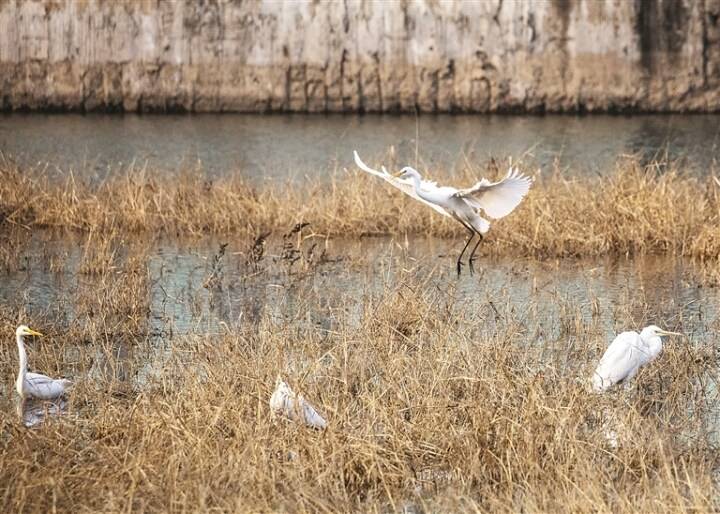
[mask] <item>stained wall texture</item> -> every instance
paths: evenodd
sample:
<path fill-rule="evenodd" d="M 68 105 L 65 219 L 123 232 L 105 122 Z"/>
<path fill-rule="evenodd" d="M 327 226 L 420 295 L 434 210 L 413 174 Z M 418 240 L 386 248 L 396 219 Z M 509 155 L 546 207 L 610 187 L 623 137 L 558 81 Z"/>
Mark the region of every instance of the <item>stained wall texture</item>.
<path fill-rule="evenodd" d="M 474 1 L 406 0 L 399 1 L 341 0 L 327 1 L 225 0 L 0 0 L 0 107 L 6 109 L 115 110 L 138 111 L 479 111 L 720 111 L 720 0 L 484 0 Z"/>

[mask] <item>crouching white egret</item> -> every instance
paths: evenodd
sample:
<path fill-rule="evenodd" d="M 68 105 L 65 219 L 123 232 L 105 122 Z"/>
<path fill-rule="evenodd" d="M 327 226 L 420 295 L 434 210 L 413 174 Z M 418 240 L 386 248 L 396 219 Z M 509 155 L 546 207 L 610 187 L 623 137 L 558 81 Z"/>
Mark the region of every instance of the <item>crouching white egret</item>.
<path fill-rule="evenodd" d="M 272 395 L 269 403 L 273 415 L 279 415 L 294 421 L 300 421 L 310 427 L 322 430 L 327 427 L 327 422 L 315 409 L 310 403 L 306 401 L 302 395 L 298 395 L 292 390 L 288 384 L 278 377 L 276 383 L 276 388 Z"/>
<path fill-rule="evenodd" d="M 21 398 L 33 398 L 47 400 L 59 398 L 64 395 L 66 391 L 72 384 L 69 380 L 63 379 L 53 379 L 44 375 L 27 371 L 28 364 L 24 341 L 24 336 L 42 336 L 41 333 L 31 329 L 25 325 L 21 325 L 16 330 L 16 338 L 19 356 L 19 369 L 16 384 L 16 389 Z"/>
<path fill-rule="evenodd" d="M 629 382 L 637 373 L 640 367 L 652 361 L 661 353 L 663 346 L 661 337 L 672 335 L 683 335 L 679 333 L 666 331 L 654 325 L 650 325 L 642 330 L 639 334 L 634 331 L 623 332 L 614 339 L 605 352 L 592 377 L 593 390 L 604 391 L 616 384 L 622 382 Z"/>
<path fill-rule="evenodd" d="M 423 180 L 419 172 L 412 167 L 406 166 L 395 175 L 391 174 L 382 166 L 381 171 L 370 168 L 360 158 L 356 150 L 353 156 L 358 167 L 364 171 L 380 177 L 410 196 L 426 204 L 445 216 L 452 217 L 466 228 L 470 235 L 457 260 L 457 273 L 461 273 L 462 257 L 476 234 L 478 239 L 470 254 L 468 263 L 472 273 L 475 252 L 489 229 L 491 223 L 479 214 L 480 210 L 489 218 L 498 219 L 508 215 L 517 207 L 528 192 L 532 183 L 532 179 L 521 174 L 518 170 L 511 167 L 504 179 L 493 183 L 484 178 L 468 189 L 458 189 L 446 186 L 440 188 L 437 183 Z"/>

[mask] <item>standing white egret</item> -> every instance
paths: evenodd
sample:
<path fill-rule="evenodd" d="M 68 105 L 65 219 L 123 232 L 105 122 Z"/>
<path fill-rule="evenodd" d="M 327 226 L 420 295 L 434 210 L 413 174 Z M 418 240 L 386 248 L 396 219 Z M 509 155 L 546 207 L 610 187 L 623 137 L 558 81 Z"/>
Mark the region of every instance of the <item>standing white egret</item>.
<path fill-rule="evenodd" d="M 42 334 L 29 328 L 28 326 L 22 325 L 16 329 L 16 338 L 19 356 L 19 369 L 16 384 L 16 389 L 21 398 L 34 398 L 47 400 L 61 397 L 72 384 L 69 380 L 63 379 L 53 379 L 42 374 L 32 373 L 27 371 L 28 365 L 24 342 L 24 336 L 42 336 Z"/>
<path fill-rule="evenodd" d="M 423 180 L 419 172 L 412 167 L 406 166 L 399 173 L 392 175 L 382 166 L 381 171 L 370 168 L 360 158 L 355 150 L 354 157 L 357 166 L 364 171 L 382 178 L 405 193 L 431 207 L 438 212 L 459 222 L 471 233 L 457 260 L 457 273 L 461 273 L 462 257 L 468 246 L 475 236 L 479 237 L 470 255 L 468 262 L 472 272 L 475 252 L 490 226 L 490 222 L 478 214 L 481 209 L 489 218 L 498 219 L 510 214 L 520 203 L 529 190 L 533 179 L 521 174 L 518 170 L 511 167 L 504 179 L 493 183 L 484 178 L 468 189 L 457 189 L 453 187 L 439 187 L 437 183 Z"/>
<path fill-rule="evenodd" d="M 623 332 L 616 337 L 606 350 L 592 377 L 593 388 L 597 391 L 604 391 L 620 382 L 629 382 L 637 373 L 640 367 L 652 361 L 661 353 L 663 346 L 661 337 L 671 335 L 683 335 L 679 333 L 666 331 L 654 325 L 650 325 L 642 330 L 639 334 L 634 331 Z"/>

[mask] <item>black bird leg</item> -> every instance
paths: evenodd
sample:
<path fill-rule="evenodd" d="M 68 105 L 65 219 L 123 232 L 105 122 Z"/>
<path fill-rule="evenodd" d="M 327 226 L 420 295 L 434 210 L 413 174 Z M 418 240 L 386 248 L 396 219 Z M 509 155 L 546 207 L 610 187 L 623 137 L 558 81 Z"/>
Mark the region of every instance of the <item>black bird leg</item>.
<path fill-rule="evenodd" d="M 468 262 L 471 273 L 474 272 L 474 262 L 476 258 L 475 253 L 477 249 L 480 244 L 484 239 L 483 235 L 479 233 L 476 234 L 480 237 L 479 238 L 471 252 Z"/>
<path fill-rule="evenodd" d="M 470 232 L 470 236 L 462 250 L 458 258 L 457 263 L 457 273 L 459 277 L 461 273 L 462 259 L 463 255 L 470 243 L 475 235 L 474 231 L 468 228 L 469 232 Z"/>

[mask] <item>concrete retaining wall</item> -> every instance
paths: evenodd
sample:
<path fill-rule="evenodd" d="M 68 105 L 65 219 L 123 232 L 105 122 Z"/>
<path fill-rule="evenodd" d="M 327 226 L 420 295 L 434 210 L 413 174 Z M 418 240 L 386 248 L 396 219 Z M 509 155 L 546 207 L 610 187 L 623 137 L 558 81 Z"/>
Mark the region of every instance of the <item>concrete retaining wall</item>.
<path fill-rule="evenodd" d="M 425 112 L 664 111 L 720 111 L 720 0 L 508 0 L 460 1 L 414 0 L 397 1 L 339 0 L 327 2 L 192 0 L 0 0 L 0 107 L 5 109 L 114 110 L 139 111 L 421 111 Z"/>

